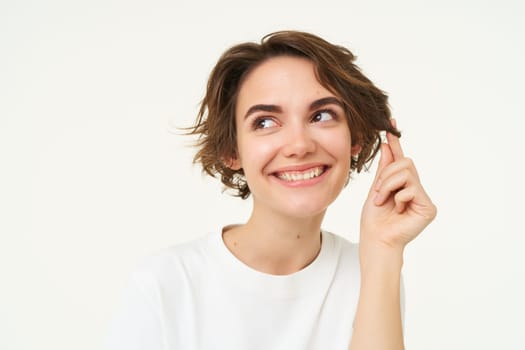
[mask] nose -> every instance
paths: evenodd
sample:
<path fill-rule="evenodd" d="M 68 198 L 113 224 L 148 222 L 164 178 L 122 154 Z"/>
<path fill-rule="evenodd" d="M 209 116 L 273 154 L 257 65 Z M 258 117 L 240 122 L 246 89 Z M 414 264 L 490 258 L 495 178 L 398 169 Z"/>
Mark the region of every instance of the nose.
<path fill-rule="evenodd" d="M 303 157 L 316 151 L 316 143 L 310 131 L 307 126 L 303 125 L 296 126 L 290 126 L 288 132 L 283 136 L 285 137 L 283 149 L 283 154 L 287 157 L 294 157 L 301 158 Z"/>

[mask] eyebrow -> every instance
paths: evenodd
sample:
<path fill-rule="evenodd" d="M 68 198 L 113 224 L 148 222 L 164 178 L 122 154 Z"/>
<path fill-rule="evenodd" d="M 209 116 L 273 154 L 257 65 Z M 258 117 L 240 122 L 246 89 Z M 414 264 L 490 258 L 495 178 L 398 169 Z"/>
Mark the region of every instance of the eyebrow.
<path fill-rule="evenodd" d="M 263 104 L 258 104 L 250 107 L 243 118 L 246 119 L 250 115 L 256 112 L 261 111 L 265 112 L 282 113 L 282 109 L 279 105 Z M 326 105 L 330 104 L 334 104 L 339 106 L 344 109 L 343 104 L 338 98 L 332 97 L 326 97 L 314 101 L 310 104 L 309 109 L 311 111 L 319 108 Z"/>
<path fill-rule="evenodd" d="M 326 97 L 317 100 L 311 103 L 309 108 L 311 112 L 313 110 L 329 104 L 333 104 L 337 105 L 342 108 L 344 108 L 343 104 L 340 100 L 335 97 Z"/>

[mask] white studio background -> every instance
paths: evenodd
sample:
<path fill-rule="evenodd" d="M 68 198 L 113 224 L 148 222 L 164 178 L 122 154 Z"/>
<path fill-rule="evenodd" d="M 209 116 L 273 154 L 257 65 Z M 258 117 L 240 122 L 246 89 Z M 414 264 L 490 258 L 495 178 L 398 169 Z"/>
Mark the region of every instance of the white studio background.
<path fill-rule="evenodd" d="M 219 182 L 201 177 L 199 168 L 190 164 L 193 154 L 188 138 L 178 135 L 177 127 L 190 125 L 195 115 L 211 68 L 225 48 L 242 41 L 260 39 L 264 34 L 281 29 L 307 30 L 354 50 L 365 73 L 389 94 L 393 112 L 404 135 L 402 139 L 406 153 L 415 160 L 424 183 L 439 209 L 438 219 L 406 250 L 404 274 L 406 290 L 406 343 L 408 349 L 525 349 L 524 316 L 525 274 L 523 214 L 523 153 L 525 57 L 523 7 L 520 1 L 324 1 L 312 6 L 302 1 L 231 2 L 169 1 L 58 1 L 1 0 L 0 11 L 0 348 L 6 350 L 53 349 L 98 349 L 129 272 L 141 258 L 164 247 L 201 236 L 226 224 L 245 220 L 251 204 L 222 194 Z M 361 173 L 327 213 L 325 228 L 357 240 L 360 207 L 373 175 Z"/>

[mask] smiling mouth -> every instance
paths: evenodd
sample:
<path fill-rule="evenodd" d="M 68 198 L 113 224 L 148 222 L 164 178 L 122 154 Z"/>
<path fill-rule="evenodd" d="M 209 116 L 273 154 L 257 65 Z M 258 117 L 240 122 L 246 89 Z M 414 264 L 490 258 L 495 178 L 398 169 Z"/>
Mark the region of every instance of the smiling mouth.
<path fill-rule="evenodd" d="M 305 171 L 296 171 L 280 172 L 276 172 L 274 175 L 280 179 L 287 182 L 302 181 L 309 180 L 317 177 L 323 174 L 328 168 L 327 166 L 320 166 L 318 167 L 312 168 Z"/>

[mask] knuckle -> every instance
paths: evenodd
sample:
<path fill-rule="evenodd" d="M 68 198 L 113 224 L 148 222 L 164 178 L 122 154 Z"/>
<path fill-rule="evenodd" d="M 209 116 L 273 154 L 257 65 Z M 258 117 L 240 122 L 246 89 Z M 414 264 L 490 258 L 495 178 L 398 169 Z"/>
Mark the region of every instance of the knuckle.
<path fill-rule="evenodd" d="M 432 219 L 434 219 L 437 215 L 438 210 L 437 209 L 436 204 L 435 206 L 432 202 L 431 206 L 432 212 Z"/>

